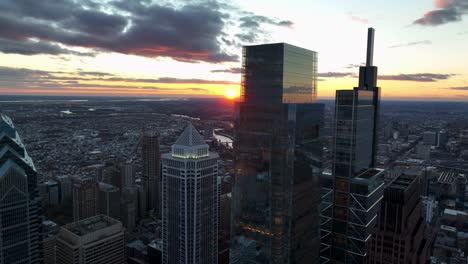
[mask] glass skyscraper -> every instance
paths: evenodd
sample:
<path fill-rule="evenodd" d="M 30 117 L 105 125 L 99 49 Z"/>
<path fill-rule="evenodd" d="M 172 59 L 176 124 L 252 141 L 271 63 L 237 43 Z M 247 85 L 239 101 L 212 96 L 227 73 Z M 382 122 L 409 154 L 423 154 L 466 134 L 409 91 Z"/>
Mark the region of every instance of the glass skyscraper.
<path fill-rule="evenodd" d="M 323 116 L 323 105 L 316 104 L 317 53 L 284 43 L 243 47 L 243 54 L 241 100 L 236 106 L 234 147 L 235 151 L 235 175 L 233 193 L 231 263 L 318 263 L 319 255 L 319 199 L 318 176 L 320 169 L 321 146 L 317 141 L 319 134 L 319 126 Z"/>
<path fill-rule="evenodd" d="M 40 226 L 41 222 L 40 209 L 40 205 L 37 186 L 37 175 L 35 167 L 22 142 L 11 119 L 5 115 L 0 114 L 0 263 L 41 263 L 41 249 Z"/>
<path fill-rule="evenodd" d="M 373 51 L 374 29 L 370 28 L 368 34 L 367 65 L 360 68 L 359 86 L 351 90 L 338 90 L 336 94 L 333 157 L 333 163 L 332 174 L 324 173 L 321 179 L 322 191 L 321 216 L 321 263 L 366 263 L 372 230 L 376 222 L 379 203 L 382 198 L 383 186 L 383 170 L 375 168 L 376 163 L 377 129 L 379 112 L 380 90 L 377 86 L 377 67 L 373 66 Z"/>

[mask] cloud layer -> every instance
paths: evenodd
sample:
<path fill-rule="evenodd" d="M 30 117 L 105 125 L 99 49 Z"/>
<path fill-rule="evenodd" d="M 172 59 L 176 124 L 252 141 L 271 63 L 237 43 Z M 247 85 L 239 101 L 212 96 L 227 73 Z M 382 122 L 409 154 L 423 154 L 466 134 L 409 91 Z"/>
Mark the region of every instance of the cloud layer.
<path fill-rule="evenodd" d="M 197 62 L 201 61 L 214 63 L 238 61 L 239 57 L 228 52 L 226 48 L 235 41 L 229 39 L 225 29 L 231 23 L 240 23 L 242 30 L 238 38 L 250 43 L 265 32 L 259 30 L 263 24 L 284 27 L 292 26 L 291 21 L 270 18 L 239 10 L 233 12 L 242 16 L 239 21 L 234 20 L 232 9 L 216 1 L 186 1 L 182 6 L 166 5 L 158 1 L 134 0 L 118 0 L 107 2 L 94 2 L 94 0 L 57 0 L 1 0 L 0 5 L 0 52 L 28 55 L 42 54 L 57 55 L 92 55 L 97 52 L 113 52 L 150 57 L 169 57 L 179 61 L 190 62 Z M 88 48 L 91 52 L 82 54 L 71 49 L 75 47 Z M 257 30 L 256 36 L 251 35 Z"/>
<path fill-rule="evenodd" d="M 431 45 L 432 43 L 432 41 L 428 40 L 424 40 L 422 41 L 410 42 L 401 44 L 393 45 L 388 48 L 393 48 L 408 47 L 412 46 L 427 45 Z"/>
<path fill-rule="evenodd" d="M 64 72 L 58 71 L 52 72 L 20 68 L 0 67 L 0 89 L 9 89 L 11 92 L 17 89 L 34 91 L 43 89 L 60 91 L 82 89 L 92 89 L 97 90 L 108 89 L 112 89 L 112 92 L 128 92 L 134 90 L 153 92 L 179 92 L 177 91 L 209 92 L 208 90 L 196 86 L 203 85 L 236 85 L 239 83 L 221 80 L 187 79 L 168 77 L 152 78 L 124 78 L 112 74 L 101 72 L 80 71 L 72 72 Z M 168 84 L 180 84 L 187 88 L 172 88 L 161 87 Z"/>

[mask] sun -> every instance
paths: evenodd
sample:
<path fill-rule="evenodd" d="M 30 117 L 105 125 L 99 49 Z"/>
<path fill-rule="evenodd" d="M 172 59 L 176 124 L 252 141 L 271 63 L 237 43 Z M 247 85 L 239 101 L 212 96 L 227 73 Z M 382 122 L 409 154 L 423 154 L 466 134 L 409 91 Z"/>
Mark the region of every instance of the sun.
<path fill-rule="evenodd" d="M 239 97 L 239 95 L 238 91 L 237 91 L 233 89 L 226 89 L 224 92 L 224 96 L 228 99 L 232 100 L 238 97 Z"/>

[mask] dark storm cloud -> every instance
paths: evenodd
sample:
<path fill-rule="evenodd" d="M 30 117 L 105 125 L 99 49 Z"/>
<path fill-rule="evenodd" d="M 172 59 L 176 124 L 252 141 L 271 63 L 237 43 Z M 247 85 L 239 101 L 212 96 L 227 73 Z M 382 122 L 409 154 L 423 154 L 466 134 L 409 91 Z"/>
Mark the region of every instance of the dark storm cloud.
<path fill-rule="evenodd" d="M 408 47 L 412 46 L 427 45 L 431 45 L 432 43 L 432 41 L 428 40 L 424 40 L 422 41 L 410 42 L 401 44 L 393 45 L 388 48 L 393 48 Z"/>
<path fill-rule="evenodd" d="M 17 53 L 25 55 L 44 54 L 70 54 L 81 55 L 58 45 L 93 49 L 97 52 L 113 52 L 150 57 L 169 57 L 179 61 L 190 62 L 206 62 L 215 63 L 239 60 L 238 56 L 225 51 L 225 46 L 238 46 L 236 38 L 232 38 L 225 32 L 228 26 L 240 23 L 245 35 L 242 39 L 252 41 L 267 33 L 259 29 L 255 36 L 250 33 L 265 24 L 283 27 L 293 26 L 291 21 L 261 16 L 235 8 L 222 2 L 205 0 L 195 1 L 187 1 L 181 6 L 166 5 L 155 1 L 137 0 L 119 0 L 107 2 L 97 2 L 90 0 L 77 1 L 73 0 L 0 0 L 0 52 Z M 12 41 L 19 43 L 17 50 L 12 48 Z M 33 43 L 31 39 L 39 40 Z"/>
<path fill-rule="evenodd" d="M 437 10 L 435 9 L 425 13 L 424 16 L 414 21 L 413 24 L 421 25 L 426 26 L 436 26 L 454 22 L 462 21 L 462 17 L 468 13 L 468 0 L 436 0 L 435 2 Z"/>
<path fill-rule="evenodd" d="M 221 69 L 213 70 L 210 72 L 215 73 L 227 73 L 240 74 L 242 69 L 238 67 L 234 67 L 226 69 Z"/>
<path fill-rule="evenodd" d="M 8 54 L 34 55 L 40 54 L 57 55 L 72 55 L 89 56 L 93 56 L 96 54 L 93 52 L 80 52 L 74 51 L 60 47 L 59 45 L 43 41 L 38 41 L 30 40 L 20 41 L 4 39 L 0 39 L 0 52 Z"/>
<path fill-rule="evenodd" d="M 382 80 L 403 81 L 425 82 L 434 82 L 442 80 L 446 80 L 455 75 L 456 74 L 445 74 L 423 73 L 417 73 L 415 74 L 410 74 L 388 75 L 379 75 L 378 79 Z"/>
<path fill-rule="evenodd" d="M 59 43 L 70 46 L 90 48 L 103 51 L 108 51 L 152 57 L 169 57 L 182 61 L 194 62 L 199 61 L 215 62 L 236 61 L 238 58 L 223 51 L 217 39 L 222 33 L 224 26 L 223 13 L 215 7 L 210 9 L 203 6 L 194 4 L 177 8 L 155 4 L 144 4 L 139 1 L 126 1 L 114 2 L 114 8 L 121 10 L 113 14 L 104 12 L 100 9 L 86 10 L 77 1 L 65 0 L 67 1 L 2 0 L 0 6 L 0 39 L 4 41 L 24 41 L 33 38 L 52 43 Z M 23 50 L 22 54 L 29 53 Z"/>
<path fill-rule="evenodd" d="M 354 75 L 353 73 L 345 72 L 327 72 L 323 73 L 318 73 L 317 75 L 318 77 L 327 78 L 338 78 L 349 77 Z"/>

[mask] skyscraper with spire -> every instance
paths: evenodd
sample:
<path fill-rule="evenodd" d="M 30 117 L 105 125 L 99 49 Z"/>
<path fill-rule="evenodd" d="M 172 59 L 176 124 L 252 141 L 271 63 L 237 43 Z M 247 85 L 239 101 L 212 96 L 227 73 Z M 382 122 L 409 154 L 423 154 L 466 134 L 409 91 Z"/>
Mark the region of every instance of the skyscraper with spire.
<path fill-rule="evenodd" d="M 29 156 L 21 139 L 11 119 L 5 115 L 0 114 L 0 214 L 1 218 L 0 225 L 0 263 L 41 263 L 41 240 L 39 231 L 41 222 L 39 197 L 37 186 L 37 173 L 32 160 Z"/>
<path fill-rule="evenodd" d="M 374 28 L 369 28 L 368 32 L 367 55 L 366 65 L 359 68 L 359 86 L 351 90 L 340 90 L 336 91 L 334 138 L 333 145 L 333 165 L 331 174 L 324 173 L 321 179 L 322 191 L 321 222 L 321 263 L 366 263 L 370 244 L 371 233 L 377 218 L 377 213 L 383 192 L 382 170 L 376 168 L 377 140 L 377 128 L 379 120 L 380 89 L 377 85 L 377 67 L 373 66 Z"/>
<path fill-rule="evenodd" d="M 195 264 L 199 263 L 214 264 L 218 263 L 218 204 L 219 196 L 217 176 L 218 172 L 218 154 L 209 151 L 209 147 L 193 125 L 189 123 L 172 147 L 172 152 L 162 155 L 162 220 L 163 228 L 162 233 L 163 245 L 162 264 Z"/>

